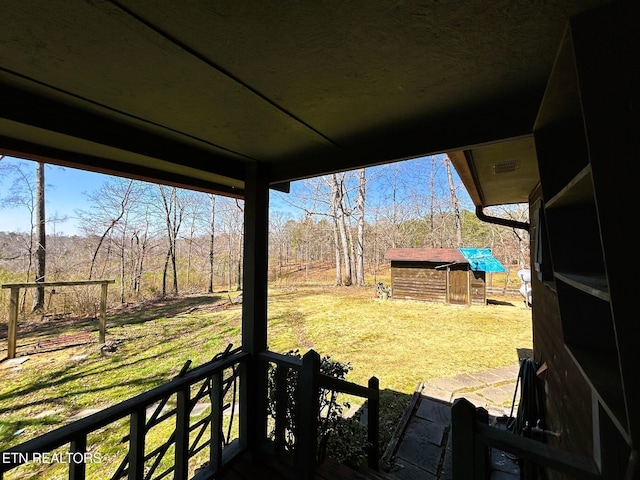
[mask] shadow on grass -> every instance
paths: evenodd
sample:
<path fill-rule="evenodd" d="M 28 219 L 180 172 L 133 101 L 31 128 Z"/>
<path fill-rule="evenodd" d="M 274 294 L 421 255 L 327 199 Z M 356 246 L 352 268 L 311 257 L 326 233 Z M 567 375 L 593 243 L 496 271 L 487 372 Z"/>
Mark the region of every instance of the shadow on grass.
<path fill-rule="evenodd" d="M 204 295 L 182 298 L 170 298 L 144 302 L 109 311 L 107 315 L 108 326 L 118 326 L 139 324 L 163 318 L 170 318 L 181 314 L 195 312 L 205 308 L 209 311 L 213 309 L 223 309 L 231 304 L 230 295 L 220 293 L 213 295 Z M 55 337 L 59 337 L 69 333 L 88 330 L 97 331 L 98 327 L 98 318 L 78 318 L 64 317 L 41 321 L 18 321 L 18 339 L 19 347 L 27 347 L 35 345 L 41 340 Z M 3 322 L 0 326 L 0 340 L 7 340 L 7 325 Z"/>
<path fill-rule="evenodd" d="M 132 307 L 128 311 L 119 313 L 113 313 L 107 317 L 109 324 L 120 326 L 130 324 L 138 324 L 143 323 L 161 318 L 170 318 L 181 314 L 190 313 L 197 311 L 204 307 L 215 307 L 215 309 L 222 309 L 231 304 L 230 298 L 224 294 L 217 294 L 213 295 L 205 295 L 183 298 L 167 299 L 150 302 L 142 302 Z"/>
<path fill-rule="evenodd" d="M 487 299 L 487 304 L 490 305 L 513 306 L 512 307 L 516 306 L 511 302 L 493 299 Z"/>

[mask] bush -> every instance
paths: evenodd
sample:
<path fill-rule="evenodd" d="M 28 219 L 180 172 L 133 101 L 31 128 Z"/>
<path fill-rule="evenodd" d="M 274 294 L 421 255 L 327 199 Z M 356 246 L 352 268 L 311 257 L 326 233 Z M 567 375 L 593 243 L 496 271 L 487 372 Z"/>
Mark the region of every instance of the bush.
<path fill-rule="evenodd" d="M 344 418 L 344 412 L 350 408 L 350 404 L 346 402 L 339 402 L 337 392 L 321 388 L 318 415 L 318 443 L 317 461 L 321 461 L 327 456 L 356 467 L 362 465 L 366 458 L 367 449 L 369 445 L 367 439 L 367 430 L 356 418 L 348 419 Z M 295 450 L 296 394 L 298 382 L 298 374 L 290 368 L 287 372 L 286 391 L 287 402 L 285 418 L 285 451 L 291 451 Z M 320 365 L 320 373 L 343 380 L 352 368 L 349 363 L 341 363 L 326 356 L 321 358 Z M 277 398 L 276 389 L 276 368 L 271 364 L 268 374 L 268 413 L 275 423 Z M 290 350 L 286 355 L 301 359 L 300 350 Z M 270 432 L 270 438 L 275 438 L 275 426 Z"/>

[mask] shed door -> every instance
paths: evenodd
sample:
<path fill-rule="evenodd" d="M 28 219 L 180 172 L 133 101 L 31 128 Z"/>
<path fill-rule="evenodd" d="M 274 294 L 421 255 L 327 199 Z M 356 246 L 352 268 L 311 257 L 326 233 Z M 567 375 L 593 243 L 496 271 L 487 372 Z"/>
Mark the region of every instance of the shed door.
<path fill-rule="evenodd" d="M 468 271 L 452 270 L 449 273 L 449 303 L 456 304 L 468 304 Z"/>

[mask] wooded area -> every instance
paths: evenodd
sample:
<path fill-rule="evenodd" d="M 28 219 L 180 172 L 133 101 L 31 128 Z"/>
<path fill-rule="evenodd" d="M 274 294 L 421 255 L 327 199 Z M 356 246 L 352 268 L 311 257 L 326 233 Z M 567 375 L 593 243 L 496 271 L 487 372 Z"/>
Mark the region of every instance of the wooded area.
<path fill-rule="evenodd" d="M 45 210 L 39 203 L 44 167 L 34 162 L 15 162 L 5 158 L 0 164 L 4 178 L 0 199 L 1 208 L 20 208 L 30 219 L 31 230 L 24 232 L 0 232 L 0 283 L 13 282 L 116 279 L 117 294 L 111 297 L 121 303 L 138 301 L 147 298 L 185 293 L 240 290 L 242 286 L 243 200 L 107 176 L 99 190 L 86 193 L 86 204 L 75 209 L 79 233 L 71 236 L 56 233 L 56 217 L 38 221 Z M 314 178 L 293 184 L 289 195 L 273 191 L 270 219 L 270 281 L 283 283 L 292 271 L 308 273 L 310 268 L 320 266 L 335 273 L 330 283 L 346 286 L 372 284 L 378 276 L 388 277 L 389 267 L 384 260 L 386 249 L 398 247 L 488 247 L 505 266 L 523 266 L 527 265 L 529 240 L 523 231 L 481 222 L 457 194 L 463 190 L 453 173 L 447 156 L 433 156 L 413 161 Z M 489 212 L 494 215 L 525 222 L 528 216 L 527 206 L 518 205 Z M 23 310 L 44 305 L 44 296 L 31 301 L 22 297 Z M 91 296 L 75 295 L 68 308 L 82 308 L 82 298 Z M 46 252 L 46 273 L 36 267 L 45 265 L 37 252 Z M 46 224 L 46 236 L 38 228 Z"/>

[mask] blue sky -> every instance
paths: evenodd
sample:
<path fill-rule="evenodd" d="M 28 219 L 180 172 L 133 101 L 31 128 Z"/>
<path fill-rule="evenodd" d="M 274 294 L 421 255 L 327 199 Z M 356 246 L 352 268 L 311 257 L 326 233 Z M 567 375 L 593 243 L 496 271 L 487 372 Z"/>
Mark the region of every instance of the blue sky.
<path fill-rule="evenodd" d="M 46 196 L 46 203 L 45 210 L 47 218 L 60 217 L 68 217 L 67 221 L 51 223 L 48 228 L 51 234 L 55 233 L 71 235 L 77 233 L 75 222 L 75 210 L 84 207 L 86 200 L 84 193 L 98 190 L 103 183 L 111 177 L 106 175 L 88 172 L 81 170 L 60 167 L 48 164 L 45 170 Z M 28 211 L 23 207 L 12 207 L 4 204 L 0 210 L 0 231 L 28 232 L 30 228 L 30 221 Z M 5 157 L 2 162 L 20 163 L 28 171 L 32 171 L 35 179 L 35 162 Z M 11 179 L 5 177 L 0 180 L 0 197 L 4 197 L 11 185 Z"/>
<path fill-rule="evenodd" d="M 73 235 L 78 233 L 74 211 L 86 208 L 87 195 L 99 190 L 104 183 L 113 178 L 107 175 L 51 165 L 47 165 L 45 172 L 46 192 L 46 215 L 48 219 L 67 217 L 64 221 L 49 222 L 47 228 L 49 234 L 58 234 Z M 404 178 L 409 179 L 409 183 L 418 181 L 426 187 L 427 180 L 424 176 L 430 162 L 427 158 L 368 169 L 368 198 L 384 195 L 384 190 L 388 189 L 395 165 L 400 165 L 404 170 Z M 0 204 L 0 231 L 28 232 L 30 228 L 29 214 L 26 208 Z M 283 212 L 295 217 L 303 215 L 303 211 L 287 204 L 289 200 L 295 202 L 295 194 L 302 187 L 300 181 L 292 184 L 292 195 L 272 195 L 271 206 L 272 212 Z M 19 164 L 35 179 L 35 162 L 6 157 L 0 161 L 0 170 L 8 163 Z M 0 201 L 8 193 L 12 180 L 4 175 L 0 177 Z M 469 205 L 470 200 L 464 188 L 458 188 L 458 194 L 463 207 Z M 443 168 L 439 167 L 438 182 L 441 188 L 446 188 L 446 178 Z M 460 183 L 454 170 L 456 184 Z"/>

